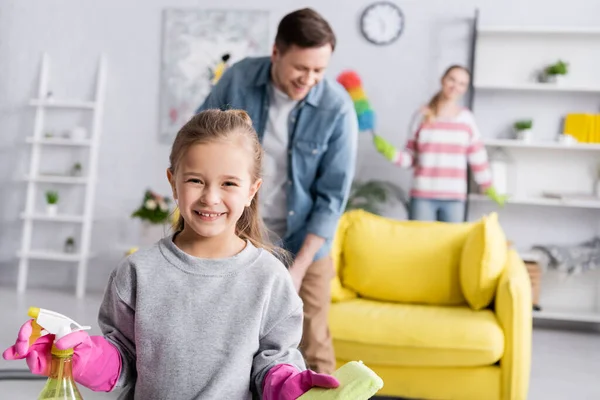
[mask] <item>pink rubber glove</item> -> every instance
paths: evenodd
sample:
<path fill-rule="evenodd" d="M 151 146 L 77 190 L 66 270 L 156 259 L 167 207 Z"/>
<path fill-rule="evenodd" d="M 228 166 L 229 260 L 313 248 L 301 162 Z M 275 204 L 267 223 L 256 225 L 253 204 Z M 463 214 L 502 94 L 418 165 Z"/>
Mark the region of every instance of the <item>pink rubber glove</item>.
<path fill-rule="evenodd" d="M 310 370 L 300 372 L 293 366 L 289 364 L 279 364 L 269 370 L 264 380 L 263 387 L 263 400 L 295 400 L 313 387 L 331 388 L 335 388 L 339 386 L 338 380 L 332 376 L 324 374 L 320 374 Z"/>
<path fill-rule="evenodd" d="M 121 367 L 120 352 L 102 336 L 90 336 L 86 331 L 78 331 L 69 334 L 55 342 L 55 346 L 62 350 L 72 348 L 74 352 L 73 357 L 73 377 L 76 382 L 94 391 L 111 391 L 117 383 L 120 373 Z M 3 353 L 3 357 L 7 360 L 13 360 L 25 358 L 28 366 L 32 373 L 40 375 L 48 376 L 51 363 L 51 349 L 54 335 L 46 335 L 41 337 L 29 348 L 29 339 L 32 331 L 31 320 L 21 326 L 16 343 Z"/>
<path fill-rule="evenodd" d="M 2 355 L 5 360 L 16 360 L 25 358 L 30 371 L 34 374 L 48 376 L 50 368 L 52 343 L 54 342 L 55 336 L 52 334 L 45 335 L 40 337 L 30 346 L 28 342 L 33 331 L 32 324 L 32 320 L 28 320 L 20 329 L 15 344 L 4 351 Z"/>

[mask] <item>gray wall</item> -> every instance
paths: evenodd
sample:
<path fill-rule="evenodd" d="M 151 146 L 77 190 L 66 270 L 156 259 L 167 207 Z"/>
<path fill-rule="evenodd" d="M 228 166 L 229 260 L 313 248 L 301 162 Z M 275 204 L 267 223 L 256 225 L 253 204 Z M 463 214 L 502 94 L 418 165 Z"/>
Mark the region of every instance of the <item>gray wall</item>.
<path fill-rule="evenodd" d="M 167 7 L 217 8 L 214 2 L 183 0 L 116 1 L 66 0 L 60 2 L 4 0 L 0 4 L 0 133 L 0 284 L 13 285 L 16 278 L 17 261 L 14 255 L 20 244 L 21 222 L 18 216 L 23 209 L 25 185 L 18 180 L 27 170 L 28 149 L 23 140 L 33 131 L 33 111 L 24 106 L 35 92 L 41 52 L 47 51 L 52 59 L 52 75 L 56 96 L 79 97 L 90 96 L 97 58 L 100 52 L 108 53 L 109 69 L 104 125 L 101 142 L 93 247 L 101 255 L 90 264 L 89 287 L 103 290 L 109 272 L 115 265 L 126 247 L 137 240 L 137 226 L 128 218 L 148 186 L 167 195 L 169 189 L 165 176 L 169 146 L 158 141 L 159 70 L 161 29 L 161 11 Z M 546 0 L 494 1 L 397 1 L 405 14 L 407 21 L 405 32 L 398 42 L 388 47 L 373 46 L 363 40 L 357 28 L 358 15 L 370 2 L 366 0 L 345 0 L 342 6 L 335 6 L 333 1 L 309 1 L 255 0 L 251 8 L 271 10 L 271 36 L 280 18 L 290 10 L 304 6 L 314 7 L 331 22 L 340 40 L 328 74 L 333 77 L 346 68 L 356 69 L 363 78 L 366 91 L 377 113 L 380 132 L 397 145 L 404 144 L 409 115 L 437 89 L 440 72 L 450 63 L 467 63 L 469 47 L 469 25 L 476 6 L 480 8 L 482 22 L 502 25 L 599 26 L 600 5 L 594 0 L 550 3 Z M 410 172 L 392 168 L 375 153 L 367 137 L 362 137 L 360 148 L 358 177 L 362 179 L 374 177 L 388 179 L 408 188 Z M 39 265 L 31 271 L 30 285 L 72 286 L 74 281 L 73 269 L 46 264 Z M 241 0 L 221 0 L 219 8 L 248 8 Z M 389 215 L 402 218 L 402 209 L 391 210 Z M 57 229 L 59 238 L 67 234 Z"/>

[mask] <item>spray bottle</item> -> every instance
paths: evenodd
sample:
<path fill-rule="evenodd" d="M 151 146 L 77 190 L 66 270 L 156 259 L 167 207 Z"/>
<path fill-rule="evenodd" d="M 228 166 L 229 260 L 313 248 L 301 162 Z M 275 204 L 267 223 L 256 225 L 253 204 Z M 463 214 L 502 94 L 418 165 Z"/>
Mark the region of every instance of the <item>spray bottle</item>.
<path fill-rule="evenodd" d="M 72 361 L 73 349 L 58 350 L 53 343 L 51 353 L 52 355 L 50 373 L 45 385 L 37 400 L 81 400 L 82 398 L 73 378 L 72 371 Z M 30 307 L 28 314 L 33 319 L 32 324 L 33 331 L 30 340 L 30 346 L 41 336 L 48 334 L 55 334 L 55 342 L 70 333 L 77 331 L 92 329 L 88 326 L 82 326 L 71 319 L 59 313 L 44 309 L 34 307 Z"/>

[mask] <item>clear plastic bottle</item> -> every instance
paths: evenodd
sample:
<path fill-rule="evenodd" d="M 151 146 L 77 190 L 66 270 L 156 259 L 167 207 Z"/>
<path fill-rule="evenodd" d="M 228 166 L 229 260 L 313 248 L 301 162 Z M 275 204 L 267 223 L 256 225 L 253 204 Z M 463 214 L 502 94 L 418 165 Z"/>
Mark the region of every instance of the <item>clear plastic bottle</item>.
<path fill-rule="evenodd" d="M 53 346 L 51 351 L 52 355 L 50 374 L 46 383 L 37 400 L 82 400 L 82 397 L 73 378 L 72 369 L 72 359 L 73 349 L 61 350 L 57 349 Z"/>

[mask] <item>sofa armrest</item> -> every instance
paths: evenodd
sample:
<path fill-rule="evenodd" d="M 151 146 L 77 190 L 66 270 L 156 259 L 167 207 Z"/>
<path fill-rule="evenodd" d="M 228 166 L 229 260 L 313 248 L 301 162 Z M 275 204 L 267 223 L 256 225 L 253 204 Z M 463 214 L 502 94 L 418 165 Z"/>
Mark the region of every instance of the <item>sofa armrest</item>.
<path fill-rule="evenodd" d="M 339 221 L 332 243 L 331 256 L 335 271 L 335 275 L 331 282 L 331 298 L 332 302 L 338 302 L 353 299 L 358 297 L 356 292 L 344 287 L 341 280 L 341 276 L 344 262 L 344 256 L 343 252 L 344 246 L 344 240 L 346 235 L 346 231 L 351 224 L 353 216 L 356 212 L 351 211 L 343 214 Z"/>
<path fill-rule="evenodd" d="M 501 275 L 496 293 L 495 306 L 496 314 L 505 336 L 505 348 L 503 356 L 500 361 L 501 369 L 501 400 L 525 400 L 527 396 L 529 383 L 531 360 L 532 318 L 532 304 L 530 280 L 523 262 L 514 250 L 509 250 L 506 267 Z"/>

